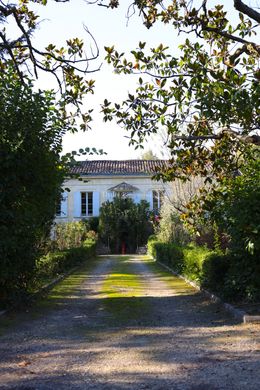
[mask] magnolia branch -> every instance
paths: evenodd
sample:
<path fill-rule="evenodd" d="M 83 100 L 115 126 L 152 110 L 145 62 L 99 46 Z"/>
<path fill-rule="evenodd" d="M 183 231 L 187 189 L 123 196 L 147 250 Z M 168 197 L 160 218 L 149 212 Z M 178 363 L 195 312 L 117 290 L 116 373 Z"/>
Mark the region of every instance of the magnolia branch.
<path fill-rule="evenodd" d="M 236 10 L 244 14 L 245 14 L 258 23 L 260 23 L 260 13 L 256 11 L 256 10 L 251 7 L 248 6 L 240 0 L 234 0 L 234 6 Z"/>
<path fill-rule="evenodd" d="M 71 54 L 66 55 L 60 52 L 53 47 L 51 50 L 40 50 L 35 47 L 32 42 L 32 34 L 35 30 L 34 19 L 38 15 L 25 14 L 21 13 L 19 8 L 12 4 L 8 5 L 4 4 L 1 0 L 0 5 L 0 18 L 4 21 L 8 21 L 8 18 L 13 18 L 20 32 L 20 36 L 18 38 L 11 40 L 7 39 L 4 30 L 0 31 L 0 51 L 9 55 L 19 76 L 22 81 L 24 76 L 21 67 L 23 64 L 30 73 L 30 65 L 37 79 L 37 69 L 53 74 L 58 82 L 60 89 L 62 84 L 59 77 L 56 73 L 58 69 L 66 70 L 70 69 L 82 74 L 95 72 L 99 70 L 101 65 L 90 71 L 88 67 L 90 61 L 95 60 L 99 57 L 99 49 L 94 37 L 85 25 L 84 28 L 94 45 L 91 49 L 91 56 L 87 56 L 87 53 L 82 53 L 82 49 L 75 44 L 75 48 L 71 43 L 73 49 Z M 69 2 L 69 0 L 54 0 L 57 2 Z M 18 51 L 19 54 L 14 55 L 14 51 Z"/>
<path fill-rule="evenodd" d="M 235 138 L 240 141 L 249 144 L 253 144 L 257 146 L 260 146 L 260 136 L 255 134 L 253 135 L 241 135 L 230 129 L 223 129 L 219 134 L 201 135 L 196 136 L 192 135 L 187 136 L 181 135 L 172 135 L 172 139 L 176 141 L 180 140 L 189 142 L 190 141 L 203 141 L 214 140 L 218 140 L 222 139 L 225 135 L 225 134 L 229 134 L 230 136 Z"/>
<path fill-rule="evenodd" d="M 211 27 L 207 25 L 204 23 L 202 23 L 202 31 L 213 32 L 223 37 L 236 42 L 241 43 L 247 47 L 250 46 L 254 48 L 259 55 L 260 53 L 260 45 L 258 45 L 255 43 L 251 41 L 248 41 L 244 39 L 231 34 L 221 30 L 219 28 Z"/>

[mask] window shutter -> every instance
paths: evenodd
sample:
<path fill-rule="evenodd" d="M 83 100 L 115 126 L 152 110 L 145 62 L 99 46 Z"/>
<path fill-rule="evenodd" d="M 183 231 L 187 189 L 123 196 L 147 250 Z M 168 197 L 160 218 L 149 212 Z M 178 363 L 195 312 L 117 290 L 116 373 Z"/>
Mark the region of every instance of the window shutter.
<path fill-rule="evenodd" d="M 146 197 L 147 202 L 150 204 L 150 210 L 153 210 L 153 195 L 152 191 L 148 191 L 150 192 L 147 192 Z"/>
<path fill-rule="evenodd" d="M 65 192 L 62 194 L 61 207 L 61 215 L 59 216 L 63 217 L 67 217 L 68 209 L 68 194 L 69 193 Z"/>
<path fill-rule="evenodd" d="M 111 192 L 107 192 L 106 195 L 106 200 L 110 202 L 112 202 L 114 197 L 113 194 L 113 192 L 109 191 Z"/>
<path fill-rule="evenodd" d="M 140 194 L 136 193 L 135 193 L 133 197 L 133 200 L 135 204 L 141 203 L 140 202 L 141 199 Z"/>
<path fill-rule="evenodd" d="M 81 193 L 79 192 L 75 192 L 73 195 L 74 199 L 74 203 L 73 216 L 76 217 L 81 217 Z"/>
<path fill-rule="evenodd" d="M 99 212 L 100 206 L 99 201 L 100 203 L 100 196 L 99 192 L 93 192 L 93 216 L 99 216 Z"/>

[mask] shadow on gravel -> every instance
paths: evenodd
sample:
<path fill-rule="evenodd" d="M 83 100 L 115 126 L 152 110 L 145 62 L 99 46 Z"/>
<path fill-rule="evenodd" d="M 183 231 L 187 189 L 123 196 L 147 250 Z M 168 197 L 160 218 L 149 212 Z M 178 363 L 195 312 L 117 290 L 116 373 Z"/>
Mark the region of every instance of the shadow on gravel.
<path fill-rule="evenodd" d="M 107 329 L 89 329 L 84 337 L 77 341 L 69 340 L 63 344 L 57 337 L 56 343 L 46 339 L 42 347 L 32 344 L 27 345 L 28 354 L 21 350 L 7 370 L 16 375 L 16 379 L 8 381 L 1 389 L 18 390 L 90 389 L 101 390 L 135 390 L 139 389 L 158 390 L 239 390 L 246 388 L 253 390 L 258 390 L 259 363 L 256 352 L 224 349 L 220 342 L 228 336 L 230 345 L 245 334 L 243 328 L 236 332 L 230 328 L 223 331 L 219 327 L 214 334 L 211 329 L 205 328 L 203 333 L 198 334 L 193 328 L 160 328 L 126 328 L 123 333 L 121 328 Z"/>
<path fill-rule="evenodd" d="M 103 390 L 224 390 L 241 390 L 245 388 L 252 390 L 258 390 L 260 380 L 256 378 L 260 371 L 259 355 L 256 346 L 258 335 L 254 335 L 255 344 L 248 345 L 248 331 L 242 326 L 234 326 L 237 322 L 215 304 L 208 301 L 203 294 L 188 288 L 184 290 L 181 283 L 176 290 L 176 295 L 152 296 L 152 292 L 143 290 L 142 281 L 135 286 L 136 295 L 131 296 L 131 289 L 127 289 L 127 296 L 114 297 L 114 292 L 121 288 L 117 283 L 117 276 L 111 281 L 112 289 L 99 290 L 95 288 L 95 283 L 102 283 L 107 276 L 107 271 L 99 269 L 99 273 L 84 276 L 85 283 L 79 287 L 76 274 L 52 291 L 51 298 L 47 299 L 20 316 L 16 314 L 15 327 L 0 339 L 0 389 L 19 390 L 61 390 L 66 389 Z M 72 288 L 68 296 L 68 288 Z"/>

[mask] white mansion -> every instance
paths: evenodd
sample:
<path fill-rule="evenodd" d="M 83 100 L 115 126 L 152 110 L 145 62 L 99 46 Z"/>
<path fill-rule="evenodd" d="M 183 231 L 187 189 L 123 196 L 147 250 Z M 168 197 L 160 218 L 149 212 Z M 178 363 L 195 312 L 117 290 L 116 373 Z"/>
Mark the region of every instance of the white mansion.
<path fill-rule="evenodd" d="M 77 175 L 77 178 L 68 179 L 64 184 L 64 189 L 69 188 L 68 192 L 65 190 L 62 201 L 57 209 L 56 222 L 63 222 L 74 221 L 95 216 L 99 216 L 99 210 L 102 204 L 107 201 L 112 201 L 114 197 L 118 194 L 132 198 L 134 202 L 138 203 L 143 199 L 149 202 L 150 206 L 150 210 L 159 210 L 164 196 L 169 196 L 172 189 L 170 185 L 151 179 L 155 174 L 167 166 L 167 160 L 97 160 L 93 161 L 83 161 L 79 162 L 71 168 L 71 173 Z"/>

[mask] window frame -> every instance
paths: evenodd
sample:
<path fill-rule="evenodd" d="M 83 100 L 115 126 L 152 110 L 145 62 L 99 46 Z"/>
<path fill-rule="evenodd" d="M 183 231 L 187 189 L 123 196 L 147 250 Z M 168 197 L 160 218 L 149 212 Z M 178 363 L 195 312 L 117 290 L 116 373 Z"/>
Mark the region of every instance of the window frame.
<path fill-rule="evenodd" d="M 81 203 L 80 208 L 81 216 L 84 217 L 91 217 L 93 216 L 94 208 L 94 195 L 93 191 L 81 191 L 80 194 L 80 199 Z"/>
<path fill-rule="evenodd" d="M 161 208 L 163 203 L 163 199 L 164 197 L 165 191 L 160 189 L 153 189 L 152 192 L 152 208 L 154 212 L 159 212 Z M 156 203 L 155 201 L 156 199 Z"/>

